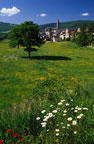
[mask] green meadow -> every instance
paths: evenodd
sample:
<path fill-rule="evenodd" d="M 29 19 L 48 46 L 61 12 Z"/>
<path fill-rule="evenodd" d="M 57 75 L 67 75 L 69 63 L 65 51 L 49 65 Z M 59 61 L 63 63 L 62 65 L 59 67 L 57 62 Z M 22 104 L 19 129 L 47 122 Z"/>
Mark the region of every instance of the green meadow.
<path fill-rule="evenodd" d="M 94 129 L 93 131 L 94 123 L 94 102 L 93 104 L 94 96 L 94 49 L 91 47 L 87 47 L 79 48 L 76 44 L 71 42 L 49 43 L 45 43 L 42 47 L 38 48 L 38 52 L 32 52 L 30 60 L 28 57 L 28 53 L 24 51 L 22 47 L 18 48 L 10 48 L 8 45 L 8 40 L 0 42 L 0 115 L 1 113 L 0 122 L 0 131 L 3 133 L 0 133 L 0 139 L 6 143 L 16 144 L 18 139 L 11 139 L 11 133 L 8 135 L 4 134 L 7 130 L 17 132 L 21 134 L 20 140 L 20 144 L 23 136 L 24 144 L 65 144 L 94 144 Z M 43 121 L 42 126 L 40 125 Z M 60 125 L 65 124 L 62 126 Z M 45 117 L 45 119 L 42 118 Z"/>
<path fill-rule="evenodd" d="M 16 48 L 10 48 L 8 45 L 8 41 L 4 41 L 0 43 L 0 102 L 0 109 L 5 108 L 9 106 L 14 103 L 18 103 L 22 101 L 26 98 L 32 97 L 32 91 L 35 86 L 35 82 L 37 79 L 37 82 L 43 81 L 49 78 L 56 78 L 60 80 L 61 81 L 63 81 L 63 79 L 69 79 L 76 78 L 86 85 L 86 84 L 93 89 L 94 79 L 94 50 L 90 48 L 80 48 L 76 45 L 70 42 L 56 43 L 47 43 L 42 46 L 37 52 L 32 52 L 31 55 L 31 59 L 28 59 L 28 53 L 24 52 L 23 48 L 18 49 Z"/>

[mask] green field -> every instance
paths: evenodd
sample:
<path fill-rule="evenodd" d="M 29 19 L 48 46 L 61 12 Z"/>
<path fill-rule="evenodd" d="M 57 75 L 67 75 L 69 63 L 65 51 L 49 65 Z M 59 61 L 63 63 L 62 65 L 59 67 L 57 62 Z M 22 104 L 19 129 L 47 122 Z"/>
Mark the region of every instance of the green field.
<path fill-rule="evenodd" d="M 37 52 L 32 52 L 32 56 L 31 59 L 28 59 L 28 53 L 24 52 L 23 48 L 18 49 L 16 48 L 9 48 L 8 43 L 8 41 L 2 41 L 4 42 L 0 42 L 0 109 L 9 107 L 10 105 L 14 103 L 18 103 L 22 101 L 26 98 L 33 97 L 33 90 L 36 86 L 36 82 L 39 83 L 49 78 L 55 78 L 61 81 L 65 80 L 63 79 L 71 80 L 72 78 L 76 78 L 76 79 L 81 81 L 82 84 L 87 85 L 93 90 L 94 82 L 94 50 L 90 48 L 80 48 L 76 45 L 70 42 L 56 43 L 47 43 L 42 46 Z M 94 93 L 91 94 L 94 95 Z"/>
<path fill-rule="evenodd" d="M 80 48 L 75 44 L 71 42 L 53 43 L 46 43 L 36 52 L 32 52 L 30 60 L 28 57 L 28 53 L 24 52 L 22 46 L 20 49 L 14 48 L 10 48 L 8 45 L 8 40 L 0 42 L 0 140 L 4 141 L 5 144 L 14 144 L 18 143 L 29 144 L 72 144 L 94 144 L 94 81 L 94 49 L 91 47 L 86 47 Z M 18 137 L 13 136 L 13 132 L 15 136 L 15 132 L 19 134 Z M 6 131 L 11 131 L 8 133 L 6 135 Z"/>

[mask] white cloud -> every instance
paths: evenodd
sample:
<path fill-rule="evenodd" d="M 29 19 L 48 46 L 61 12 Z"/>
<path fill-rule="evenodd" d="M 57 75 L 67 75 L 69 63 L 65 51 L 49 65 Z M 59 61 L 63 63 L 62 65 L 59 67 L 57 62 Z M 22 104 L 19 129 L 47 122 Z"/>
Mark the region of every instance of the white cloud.
<path fill-rule="evenodd" d="M 0 15 L 3 16 L 12 16 L 20 12 L 20 10 L 14 6 L 11 8 L 2 8 L 0 11 Z"/>
<path fill-rule="evenodd" d="M 81 16 L 88 16 L 90 14 L 88 13 L 82 13 Z"/>
<path fill-rule="evenodd" d="M 44 13 L 43 13 L 39 15 L 42 17 L 46 17 L 48 15 Z"/>

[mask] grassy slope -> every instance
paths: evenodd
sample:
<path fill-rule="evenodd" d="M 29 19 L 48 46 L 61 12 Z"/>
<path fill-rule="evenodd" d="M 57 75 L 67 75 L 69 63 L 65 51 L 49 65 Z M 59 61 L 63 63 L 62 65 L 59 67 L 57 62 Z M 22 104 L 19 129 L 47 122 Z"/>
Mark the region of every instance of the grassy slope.
<path fill-rule="evenodd" d="M 0 44 L 0 108 L 6 108 L 11 104 L 16 102 L 17 103 L 28 97 L 33 96 L 32 94 L 33 88 L 34 88 L 36 83 L 34 82 L 37 80 L 41 81 L 48 78 L 48 77 L 52 78 L 55 77 L 60 80 L 66 79 L 70 79 L 74 77 L 77 77 L 77 79 L 82 81 L 83 84 L 88 84 L 86 85 L 90 86 L 93 84 L 94 80 L 94 50 L 87 48 L 79 48 L 74 44 L 69 42 L 59 43 L 49 43 L 44 45 L 40 48 L 38 52 L 34 52 L 33 51 L 32 56 L 38 56 L 40 57 L 33 57 L 33 60 L 22 58 L 22 56 L 27 56 L 27 53 L 22 50 L 24 49 L 13 49 L 8 47 L 8 43 L 9 42 L 5 41 L 1 43 Z M 71 60 L 60 60 L 62 57 L 62 59 L 67 58 L 65 57 L 73 59 Z M 45 58 L 40 56 L 45 56 L 46 60 Z M 57 56 L 59 57 L 57 59 L 56 55 Z M 50 56 L 50 57 L 46 57 L 48 56 Z"/>

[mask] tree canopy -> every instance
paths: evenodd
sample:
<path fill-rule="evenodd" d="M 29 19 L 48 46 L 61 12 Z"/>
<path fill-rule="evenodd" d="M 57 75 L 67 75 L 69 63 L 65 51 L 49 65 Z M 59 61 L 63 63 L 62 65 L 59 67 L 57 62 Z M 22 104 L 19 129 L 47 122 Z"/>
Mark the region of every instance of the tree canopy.
<path fill-rule="evenodd" d="M 9 36 L 10 42 L 11 43 L 9 43 L 11 47 L 16 47 L 17 45 L 19 49 L 19 45 L 24 46 L 27 48 L 23 49 L 28 52 L 30 58 L 30 56 L 31 51 L 32 51 L 35 49 L 31 47 L 33 46 L 37 46 L 40 47 L 44 42 L 42 36 L 41 37 L 39 33 L 40 31 L 39 27 L 36 23 L 35 25 L 32 21 L 27 21 L 21 24 L 16 26 L 11 32 Z"/>

